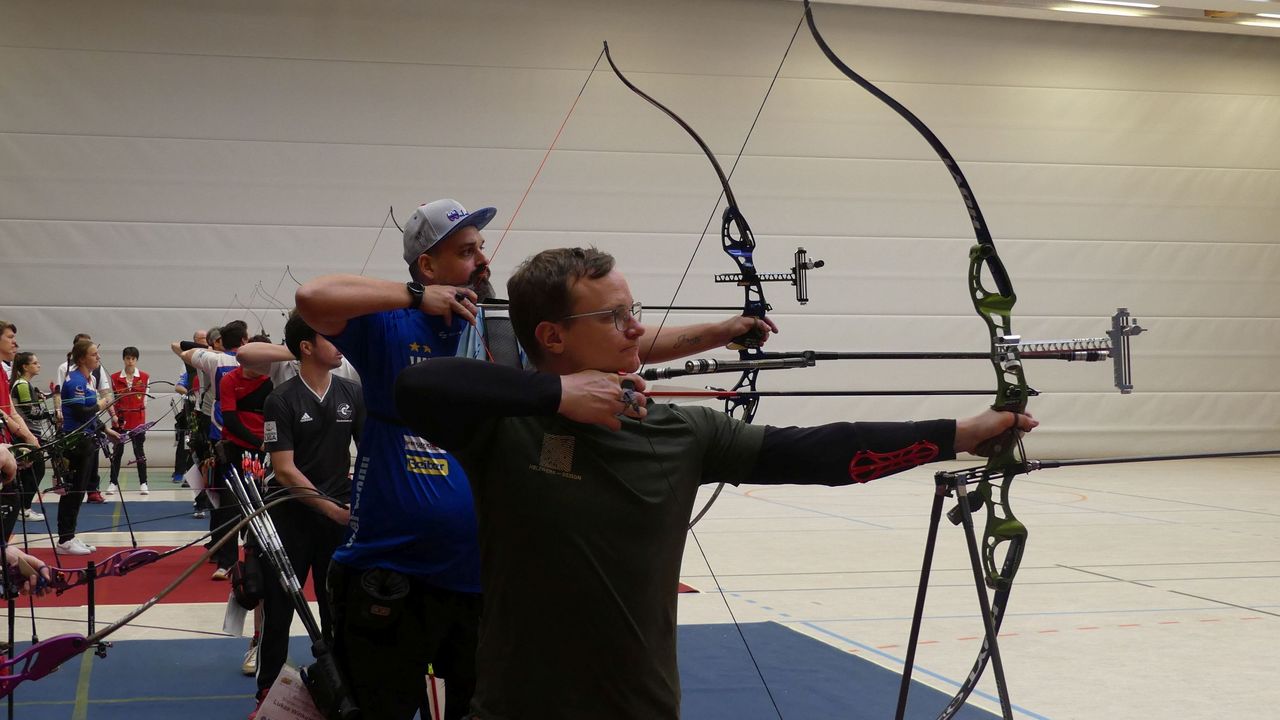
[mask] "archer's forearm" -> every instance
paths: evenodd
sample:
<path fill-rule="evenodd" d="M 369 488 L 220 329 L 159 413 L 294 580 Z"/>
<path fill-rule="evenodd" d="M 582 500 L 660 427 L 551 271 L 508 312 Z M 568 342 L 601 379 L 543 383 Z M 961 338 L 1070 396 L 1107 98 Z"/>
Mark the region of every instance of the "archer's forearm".
<path fill-rule="evenodd" d="M 241 346 L 236 353 L 236 358 L 240 365 L 265 374 L 269 373 L 271 365 L 277 362 L 286 362 L 296 359 L 287 347 L 265 342 L 253 342 Z"/>
<path fill-rule="evenodd" d="M 834 486 L 863 482 L 904 471 L 926 463 L 954 459 L 955 420 L 932 420 L 915 422 L 841 422 L 807 428 L 767 426 L 758 459 L 748 484 L 816 484 Z"/>
<path fill-rule="evenodd" d="M 491 418 L 556 414 L 561 398 L 560 376 L 521 370 L 493 363 L 463 358 L 437 358 L 414 364 L 400 373 L 395 386 L 396 407 L 400 418 L 422 436 L 446 448 L 455 447 L 466 439 L 474 426 Z"/>
<path fill-rule="evenodd" d="M 22 416 L 16 412 L 11 415 L 0 410 L 0 415 L 3 415 L 4 423 L 10 430 L 13 434 L 26 443 L 38 446 L 40 444 L 38 440 L 30 430 Z"/>
<path fill-rule="evenodd" d="M 324 513 L 332 501 L 321 496 L 319 491 L 313 483 L 292 463 L 287 466 L 275 466 L 276 479 L 296 497 L 300 498 L 301 501 L 319 512 Z M 293 493 L 294 489 L 300 492 Z"/>
<path fill-rule="evenodd" d="M 723 335 L 722 323 L 702 323 L 675 327 L 664 327 L 644 346 L 645 339 L 642 339 L 641 359 L 643 364 L 663 363 L 723 347 L 734 339 Z"/>
<path fill-rule="evenodd" d="M 306 322 L 319 333 L 330 336 L 340 334 L 350 319 L 378 312 L 409 307 L 411 297 L 404 283 L 355 275 L 325 275 L 307 282 L 298 289 L 295 295 L 295 301 L 298 311 Z"/>

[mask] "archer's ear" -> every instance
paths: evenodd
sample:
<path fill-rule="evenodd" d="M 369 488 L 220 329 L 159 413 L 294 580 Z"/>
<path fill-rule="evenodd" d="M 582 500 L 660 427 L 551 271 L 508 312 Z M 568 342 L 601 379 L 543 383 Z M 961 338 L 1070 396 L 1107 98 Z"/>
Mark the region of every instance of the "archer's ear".
<path fill-rule="evenodd" d="M 430 284 L 434 282 L 434 260 L 430 254 L 424 252 L 416 258 L 415 263 L 419 276 L 424 280 L 425 284 Z"/>
<path fill-rule="evenodd" d="M 555 355 L 563 354 L 564 348 L 564 341 L 559 324 L 548 321 L 542 321 L 535 328 L 534 335 L 539 345 L 545 353 Z"/>

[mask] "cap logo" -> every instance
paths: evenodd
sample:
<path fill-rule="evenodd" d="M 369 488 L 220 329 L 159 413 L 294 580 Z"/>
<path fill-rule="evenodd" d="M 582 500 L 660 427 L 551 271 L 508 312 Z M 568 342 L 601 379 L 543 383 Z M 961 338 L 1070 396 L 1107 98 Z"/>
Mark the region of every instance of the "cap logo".
<path fill-rule="evenodd" d="M 469 213 L 464 210 L 458 209 L 451 209 L 446 214 L 447 219 L 452 222 L 467 216 Z"/>

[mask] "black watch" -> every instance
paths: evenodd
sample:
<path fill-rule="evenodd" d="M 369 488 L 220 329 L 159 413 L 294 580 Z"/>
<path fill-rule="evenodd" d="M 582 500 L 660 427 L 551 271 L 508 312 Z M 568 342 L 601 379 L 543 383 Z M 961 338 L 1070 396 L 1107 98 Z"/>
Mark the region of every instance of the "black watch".
<path fill-rule="evenodd" d="M 409 281 L 405 283 L 405 287 L 408 291 L 410 295 L 410 301 L 407 309 L 418 309 L 422 303 L 425 290 L 424 286 L 420 283 L 416 281 Z"/>

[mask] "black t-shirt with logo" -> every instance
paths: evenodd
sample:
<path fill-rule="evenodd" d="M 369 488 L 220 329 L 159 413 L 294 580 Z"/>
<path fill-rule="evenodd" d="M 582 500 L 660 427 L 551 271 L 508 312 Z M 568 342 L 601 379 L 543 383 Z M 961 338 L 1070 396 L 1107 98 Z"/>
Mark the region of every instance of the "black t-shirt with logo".
<path fill-rule="evenodd" d="M 319 490 L 344 502 L 348 501 L 350 494 L 349 470 L 351 461 L 350 448 L 351 441 L 360 437 L 365 415 L 361 389 L 358 384 L 331 374 L 329 387 L 323 397 L 318 396 L 299 376 L 285 382 L 272 391 L 266 402 L 264 414 L 264 446 L 268 452 L 293 450 L 295 465 Z"/>

